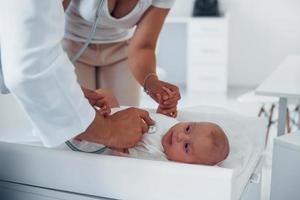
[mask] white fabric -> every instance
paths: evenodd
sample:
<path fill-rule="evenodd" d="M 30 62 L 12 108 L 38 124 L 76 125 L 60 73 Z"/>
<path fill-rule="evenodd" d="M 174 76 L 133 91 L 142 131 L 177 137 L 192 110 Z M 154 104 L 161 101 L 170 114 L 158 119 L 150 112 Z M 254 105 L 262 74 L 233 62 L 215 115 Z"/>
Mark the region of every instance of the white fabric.
<path fill-rule="evenodd" d="M 110 15 L 108 8 L 108 0 L 104 0 L 101 14 L 98 22 L 96 31 L 92 40 L 92 43 L 108 43 L 115 42 L 124 41 L 132 37 L 134 27 L 143 15 L 148 8 L 152 5 L 161 8 L 170 9 L 174 3 L 175 0 L 139 0 L 133 10 L 129 13 L 123 17 L 119 18 L 115 18 Z M 84 42 L 89 34 L 91 27 L 95 19 L 98 4 L 100 0 L 72 0 L 66 12 L 66 29 L 65 38 L 70 39 L 75 41 Z"/>
<path fill-rule="evenodd" d="M 240 196 L 256 165 L 262 153 L 264 145 L 264 141 L 266 130 L 266 125 L 265 121 L 256 117 L 250 117 L 237 114 L 222 108 L 210 107 L 204 106 L 202 109 L 201 106 L 193 109 L 195 111 L 189 111 L 179 112 L 178 119 L 180 121 L 207 121 L 215 123 L 222 127 L 226 134 L 228 138 L 230 145 L 230 153 L 227 159 L 218 165 L 223 168 L 234 169 L 234 176 L 233 187 L 235 188 L 234 199 Z"/>
<path fill-rule="evenodd" d="M 93 120 L 96 113 L 85 98 L 76 80 L 73 66 L 62 48 L 61 43 L 64 33 L 64 13 L 61 0 L 10 0 L 8 1 L 0 1 L 0 43 L 2 68 L 0 68 L 3 74 L 3 79 L 7 87 L 22 106 L 30 118 L 35 128 L 35 130 L 46 146 L 56 146 L 84 131 Z M 4 88 L 2 83 L 0 88 Z"/>
<path fill-rule="evenodd" d="M 167 160 L 161 141 L 163 136 L 164 136 L 171 127 L 180 122 L 173 118 L 172 118 L 159 114 L 154 113 L 150 113 L 150 117 L 156 122 L 155 126 L 157 130 L 153 133 L 145 133 L 141 141 L 133 148 L 128 149 L 129 153 L 129 157 L 157 160 Z"/>
<path fill-rule="evenodd" d="M 128 149 L 130 155 L 124 154 L 117 154 L 119 155 L 137 158 L 153 160 L 162 160 L 166 161 L 167 159 L 161 142 L 163 135 L 165 135 L 170 128 L 179 122 L 176 119 L 168 117 L 164 115 L 155 113 L 150 113 L 150 117 L 155 121 L 155 132 L 151 133 L 145 133 L 142 139 L 135 147 Z M 73 140 L 72 143 L 75 147 L 83 151 L 88 152 L 93 152 L 98 150 L 103 147 L 103 145 L 89 142 L 85 141 L 80 141 Z M 113 108 L 112 113 L 116 112 L 124 108 Z M 114 154 L 117 152 L 111 152 L 109 149 L 105 154 Z"/>

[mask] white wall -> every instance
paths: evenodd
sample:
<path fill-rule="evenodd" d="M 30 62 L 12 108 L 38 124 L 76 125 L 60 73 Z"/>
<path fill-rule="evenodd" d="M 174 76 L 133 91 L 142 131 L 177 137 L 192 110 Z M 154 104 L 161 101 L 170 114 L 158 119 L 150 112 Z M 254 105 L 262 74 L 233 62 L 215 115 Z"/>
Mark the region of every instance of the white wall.
<path fill-rule="evenodd" d="M 226 8 L 230 14 L 229 29 L 229 85 L 234 86 L 255 86 L 261 83 L 276 66 L 289 54 L 300 54 L 300 0 L 221 0 L 221 5 Z M 190 16 L 193 4 L 193 0 L 177 0 L 174 8 L 170 15 L 173 16 Z"/>

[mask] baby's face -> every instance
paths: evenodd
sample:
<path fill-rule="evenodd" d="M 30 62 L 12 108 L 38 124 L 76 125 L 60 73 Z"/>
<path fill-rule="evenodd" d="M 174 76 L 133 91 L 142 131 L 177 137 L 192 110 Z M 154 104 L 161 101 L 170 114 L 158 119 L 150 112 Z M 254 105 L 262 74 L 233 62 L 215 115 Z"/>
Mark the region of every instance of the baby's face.
<path fill-rule="evenodd" d="M 163 136 L 162 141 L 163 147 L 168 159 L 174 161 L 187 163 L 204 164 L 214 164 L 211 157 L 215 156 L 213 151 L 215 145 L 214 143 L 215 139 L 219 139 L 228 141 L 224 133 L 219 127 L 212 123 L 206 122 L 185 122 L 183 123 L 179 123 L 170 128 L 167 133 Z M 222 138 L 215 138 L 220 137 Z"/>

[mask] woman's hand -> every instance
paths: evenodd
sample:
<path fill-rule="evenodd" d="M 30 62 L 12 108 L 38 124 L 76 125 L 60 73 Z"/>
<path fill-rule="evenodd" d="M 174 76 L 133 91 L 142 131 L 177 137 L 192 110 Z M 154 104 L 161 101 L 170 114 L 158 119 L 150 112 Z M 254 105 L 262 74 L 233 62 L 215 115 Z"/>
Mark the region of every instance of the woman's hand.
<path fill-rule="evenodd" d="M 167 105 L 161 104 L 159 105 L 156 112 L 162 114 L 172 117 L 177 117 L 177 102 L 169 104 L 165 104 Z M 168 93 L 168 95 L 172 97 L 172 96 L 177 95 L 169 89 L 165 87 L 163 87 L 164 91 Z"/>
<path fill-rule="evenodd" d="M 88 100 L 90 104 L 94 107 L 96 107 L 100 108 L 100 113 L 104 116 L 108 116 L 111 112 L 111 108 L 115 107 L 119 107 L 119 104 L 116 98 L 113 93 L 109 90 L 104 89 L 92 90 L 85 88 L 82 87 L 83 92 L 85 96 Z"/>
<path fill-rule="evenodd" d="M 148 95 L 149 94 L 158 104 L 159 102 L 159 106 L 157 110 L 158 113 L 164 114 L 171 117 L 176 117 L 177 115 L 177 104 L 181 97 L 180 92 L 177 86 L 171 84 L 163 81 L 158 80 L 157 76 L 151 76 L 145 81 L 144 86 L 145 89 Z"/>

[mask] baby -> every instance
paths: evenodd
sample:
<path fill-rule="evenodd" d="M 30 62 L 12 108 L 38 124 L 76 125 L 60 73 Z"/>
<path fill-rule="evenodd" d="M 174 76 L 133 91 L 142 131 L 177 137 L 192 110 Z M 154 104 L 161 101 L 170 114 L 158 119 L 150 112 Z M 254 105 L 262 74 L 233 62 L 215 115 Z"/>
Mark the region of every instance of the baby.
<path fill-rule="evenodd" d="M 104 153 L 108 154 L 154 160 L 168 160 L 185 163 L 211 165 L 215 165 L 224 160 L 229 155 L 229 142 L 223 130 L 216 124 L 208 122 L 180 122 L 173 118 L 160 114 L 150 112 L 150 116 L 155 122 L 154 130 L 145 133 L 142 139 L 135 147 L 127 149 L 114 149 L 113 151 L 109 150 Z M 83 150 L 90 152 L 100 149 L 98 144 L 90 143 L 85 141 L 79 142 L 74 141 L 77 147 Z"/>
<path fill-rule="evenodd" d="M 179 162 L 194 164 L 215 165 L 224 160 L 229 155 L 229 142 L 223 130 L 216 124 L 208 122 L 178 122 L 176 119 L 159 114 L 150 113 L 151 118 L 155 120 L 156 124 L 155 125 L 156 130 L 152 133 L 148 133 L 144 134 L 143 139 L 133 148 L 123 150 L 123 153 L 127 153 L 129 157 L 160 160 L 169 160 Z"/>

